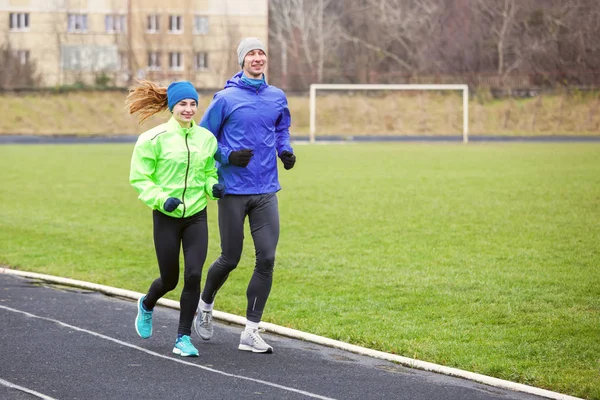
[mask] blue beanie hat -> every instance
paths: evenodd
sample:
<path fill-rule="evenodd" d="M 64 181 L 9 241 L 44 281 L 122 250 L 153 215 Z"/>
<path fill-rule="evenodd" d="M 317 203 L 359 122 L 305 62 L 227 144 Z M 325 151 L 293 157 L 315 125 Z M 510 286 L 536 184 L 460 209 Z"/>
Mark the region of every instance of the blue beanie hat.
<path fill-rule="evenodd" d="M 168 105 L 170 112 L 176 104 L 182 100 L 187 99 L 194 99 L 198 104 L 198 94 L 194 86 L 188 81 L 172 82 L 167 89 Z"/>

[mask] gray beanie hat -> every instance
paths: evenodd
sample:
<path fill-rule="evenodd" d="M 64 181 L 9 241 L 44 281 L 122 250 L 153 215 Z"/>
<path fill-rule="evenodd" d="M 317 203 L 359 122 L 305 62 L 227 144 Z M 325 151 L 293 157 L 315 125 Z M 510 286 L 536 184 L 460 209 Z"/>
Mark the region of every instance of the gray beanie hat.
<path fill-rule="evenodd" d="M 266 53 L 266 48 L 262 42 L 256 37 L 248 37 L 243 39 L 242 39 L 237 49 L 238 61 L 239 65 L 243 68 L 244 59 L 247 54 L 251 51 L 257 49 L 261 50 Z"/>

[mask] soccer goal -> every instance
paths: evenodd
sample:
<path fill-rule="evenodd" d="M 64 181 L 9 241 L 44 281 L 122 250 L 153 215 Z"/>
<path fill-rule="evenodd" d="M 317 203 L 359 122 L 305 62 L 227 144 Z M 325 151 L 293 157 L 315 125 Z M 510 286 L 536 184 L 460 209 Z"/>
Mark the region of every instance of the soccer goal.
<path fill-rule="evenodd" d="M 462 139 L 464 143 L 468 142 L 468 134 L 469 130 L 468 121 L 469 121 L 468 112 L 469 90 L 467 84 L 310 84 L 310 130 L 309 135 L 310 143 L 315 143 L 317 114 L 317 109 L 316 100 L 317 90 L 323 90 L 330 91 L 334 90 L 349 91 L 390 91 L 394 90 L 415 91 L 462 91 Z"/>

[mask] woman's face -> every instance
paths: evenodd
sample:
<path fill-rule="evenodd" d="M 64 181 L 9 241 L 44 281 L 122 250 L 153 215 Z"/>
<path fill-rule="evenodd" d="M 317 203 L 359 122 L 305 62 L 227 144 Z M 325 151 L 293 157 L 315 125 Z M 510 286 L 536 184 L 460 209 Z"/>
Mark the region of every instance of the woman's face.
<path fill-rule="evenodd" d="M 183 126 L 189 127 L 192 120 L 197 111 L 197 102 L 193 99 L 184 99 L 177 103 L 173 108 L 172 112 L 175 119 Z"/>

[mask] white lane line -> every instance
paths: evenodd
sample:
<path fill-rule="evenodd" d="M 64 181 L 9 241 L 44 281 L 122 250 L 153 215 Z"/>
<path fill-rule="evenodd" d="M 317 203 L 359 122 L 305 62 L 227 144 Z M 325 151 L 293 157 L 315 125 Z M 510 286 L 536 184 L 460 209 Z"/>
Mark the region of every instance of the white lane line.
<path fill-rule="evenodd" d="M 260 325 L 265 331 L 287 337 L 317 344 L 361 355 L 393 362 L 412 368 L 465 379 L 494 387 L 531 394 L 556 400 L 584 400 L 580 398 L 522 384 L 450 367 L 375 350 L 359 346 L 301 331 L 261 321 Z M 111 296 L 119 296 L 137 301 L 143 293 L 67 278 L 32 272 L 15 270 L 0 264 L 0 274 L 6 274 L 33 279 L 96 291 Z M 217 310 L 213 310 L 213 319 L 242 326 L 246 323 L 246 318 Z M 170 308 L 180 310 L 179 301 L 161 298 L 157 304 Z"/>
<path fill-rule="evenodd" d="M 1 385 L 21 391 L 35 396 L 41 399 L 46 400 L 57 400 L 57 399 L 47 396 L 43 394 L 27 388 L 17 385 L 5 380 L 0 378 L 0 385 Z"/>
<path fill-rule="evenodd" d="M 53 322 L 59 325 L 81 332 L 87 333 L 93 336 L 116 343 L 117 344 L 141 351 L 147 354 L 182 364 L 198 368 L 225 376 L 253 382 L 304 395 L 308 397 L 325 400 L 336 400 L 328 397 L 293 388 L 262 380 L 252 378 L 229 373 L 214 369 L 190 362 L 167 356 L 143 348 L 102 334 L 81 328 L 53 319 L 36 315 L 20 310 L 0 305 L 0 309 L 22 314 L 30 317 Z"/>

